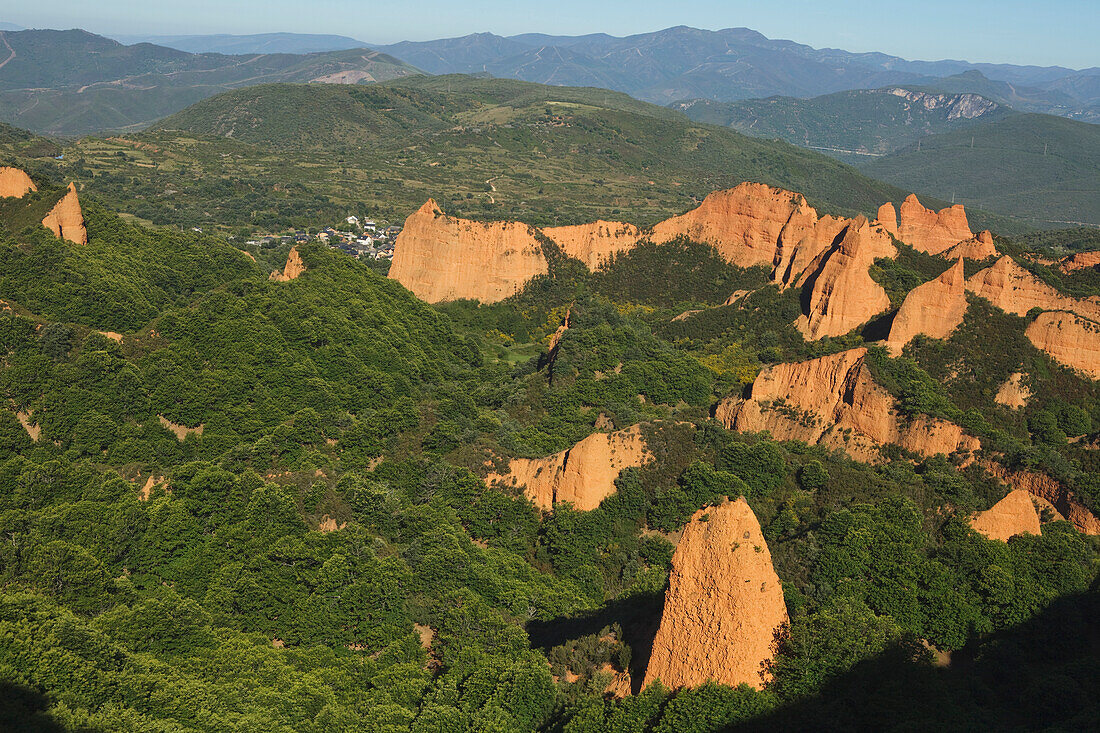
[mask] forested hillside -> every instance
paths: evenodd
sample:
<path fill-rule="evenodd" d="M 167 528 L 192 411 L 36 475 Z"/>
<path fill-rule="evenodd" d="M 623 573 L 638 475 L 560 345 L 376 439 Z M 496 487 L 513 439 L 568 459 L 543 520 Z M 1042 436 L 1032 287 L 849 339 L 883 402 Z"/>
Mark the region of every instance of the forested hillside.
<path fill-rule="evenodd" d="M 742 175 L 803 184 L 820 208 L 860 211 L 896 194 L 830 159 L 637 108 L 633 100 L 506 82 L 434 79 L 411 84 L 323 91 L 346 105 L 312 130 L 268 115 L 264 94 L 302 94 L 296 86 L 235 92 L 234 103 L 186 113 L 217 141 L 166 129 L 140 138 L 110 171 L 69 148 L 65 167 L 32 168 L 35 191 L 0 200 L 0 387 L 0 725 L 14 730 L 545 731 L 826 729 L 909 730 L 917 719 L 943 729 L 1086 729 L 1096 720 L 1098 536 L 1081 531 L 1100 506 L 1097 464 L 1098 382 L 1055 361 L 1025 336 L 1035 314 L 1012 315 L 973 294 L 959 328 L 945 339 L 918 336 L 894 356 L 876 344 L 881 321 L 808 342 L 794 324 L 817 284 L 775 282 L 768 263 L 744 268 L 699 241 L 642 242 L 593 273 L 547 238 L 536 239 L 548 270 L 499 303 L 422 303 L 398 282 L 316 242 L 298 244 L 277 278 L 220 235 L 139 226 L 119 218 L 112 206 L 190 175 L 191 187 L 230 185 L 211 174 L 250 166 L 270 189 L 276 165 L 258 154 L 314 156 L 358 171 L 356 141 L 398 139 L 377 177 L 401 181 L 376 187 L 401 204 L 439 188 L 461 192 L 512 160 L 495 185 L 498 208 L 463 204 L 478 214 L 518 213 L 541 223 L 564 224 L 614 207 L 638 222 L 681 210 L 684 194 Z M 740 548 L 753 558 L 769 550 L 788 620 L 756 685 L 642 686 L 684 525 L 711 522 L 708 506 L 745 497 L 767 547 Z M 981 441 L 981 451 L 944 456 L 887 445 L 872 461 L 820 444 L 727 427 L 716 407 L 746 395 L 763 370 L 866 347 L 865 372 L 897 406 L 897 421 L 948 420 Z M 527 460 L 548 461 L 590 436 L 629 432 L 647 455 L 611 476 L 609 492 L 589 511 L 562 501 L 537 504 L 523 488 L 492 480 Z M 996 540 L 974 530 L 971 513 L 989 510 L 1009 491 L 988 469 L 1043 474 L 1073 500 L 1071 517 L 1027 504 L 1038 530 Z M 897 254 L 863 263 L 893 318 L 901 300 L 954 265 L 881 234 Z M 1092 270 L 1066 271 L 1033 243 L 997 238 L 997 245 L 1058 294 L 1098 295 Z M 87 245 L 56 238 L 36 219 L 67 184 L 54 170 L 80 171 Z M 998 387 L 1020 371 L 1030 396 L 1017 408 L 1000 402 Z M 645 174 L 655 181 L 650 197 L 628 198 Z M 227 223 L 251 202 L 242 197 L 217 214 Z M 775 199 L 807 216 L 797 193 L 778 192 Z M 970 277 L 989 264 L 967 261 L 957 267 Z M 173 157 L 202 145 L 219 154 Z M 813 421 L 779 405 L 782 419 Z"/>

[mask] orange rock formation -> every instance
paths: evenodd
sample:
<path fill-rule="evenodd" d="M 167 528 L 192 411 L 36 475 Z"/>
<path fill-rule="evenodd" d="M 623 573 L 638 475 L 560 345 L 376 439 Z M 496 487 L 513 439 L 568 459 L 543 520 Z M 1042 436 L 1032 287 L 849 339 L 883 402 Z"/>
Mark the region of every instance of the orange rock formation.
<path fill-rule="evenodd" d="M 1045 310 L 1066 310 L 1096 321 L 1100 321 L 1100 298 L 1077 299 L 1066 296 L 1040 280 L 1008 256 L 1003 256 L 991 266 L 976 273 L 967 281 L 967 290 L 990 301 L 994 305 L 1009 313 L 1024 316 L 1033 308 Z"/>
<path fill-rule="evenodd" d="M 1069 273 L 1079 269 L 1100 266 L 1100 250 L 1094 250 L 1096 251 L 1082 252 L 1066 257 L 1059 261 L 1059 269 L 1066 273 Z"/>
<path fill-rule="evenodd" d="M 1010 375 L 1000 387 L 993 400 L 998 404 L 1015 409 L 1024 407 L 1032 395 L 1031 391 L 1023 382 L 1025 375 L 1021 372 L 1017 372 Z"/>
<path fill-rule="evenodd" d="M 11 167 L 0 167 L 0 197 L 10 197 L 21 198 L 28 192 L 37 191 L 37 188 L 26 172 L 20 169 Z"/>
<path fill-rule="evenodd" d="M 932 254 L 941 254 L 960 242 L 973 238 L 963 206 L 957 205 L 946 208 L 938 212 L 925 208 L 914 195 L 910 194 L 901 205 L 898 223 L 898 239 L 920 251 Z"/>
<path fill-rule="evenodd" d="M 642 686 L 647 686 L 657 680 L 674 689 L 699 685 L 711 680 L 731 686 L 743 683 L 759 689 L 767 679 L 761 666 L 771 658 L 775 632 L 788 621 L 782 588 L 772 564 L 770 553 L 758 522 L 744 497 L 697 511 L 686 526 L 674 554 L 665 604 Z"/>
<path fill-rule="evenodd" d="M 979 513 L 969 521 L 973 529 L 991 539 L 1006 541 L 1013 536 L 1025 533 L 1036 535 L 1041 534 L 1040 518 L 1033 501 L 1032 495 L 1024 490 L 1018 489 L 1012 491 L 990 509 Z"/>
<path fill-rule="evenodd" d="M 270 280 L 281 282 L 293 280 L 297 278 L 306 271 L 307 267 L 301 257 L 296 245 L 289 250 L 287 261 L 282 272 L 275 271 L 271 273 Z"/>
<path fill-rule="evenodd" d="M 943 257 L 954 260 L 961 258 L 976 261 L 982 261 L 997 256 L 997 251 L 993 241 L 992 235 L 988 230 L 984 230 L 975 237 L 957 244 L 942 253 Z"/>
<path fill-rule="evenodd" d="M 896 249 L 880 227 L 870 225 L 864 217 L 858 217 L 846 227 L 844 236 L 840 243 L 817 257 L 798 284 L 810 286 L 808 310 L 795 322 L 795 326 L 807 340 L 816 340 L 826 336 L 839 336 L 866 322 L 876 315 L 889 309 L 890 301 L 884 289 L 870 277 L 869 268 L 878 257 L 896 257 Z"/>
<path fill-rule="evenodd" d="M 516 293 L 533 277 L 547 273 L 548 265 L 535 231 L 525 224 L 514 222 L 483 223 L 446 216 L 433 200 L 429 200 L 406 220 L 403 230 L 397 239 L 389 277 L 398 281 L 424 301 L 433 302 L 470 298 L 486 303 L 498 302 Z"/>
<path fill-rule="evenodd" d="M 171 421 L 161 415 L 158 415 L 159 423 L 175 435 L 180 442 L 184 442 L 189 434 L 195 434 L 201 436 L 204 430 L 204 425 L 201 424 L 196 427 L 192 428 Z"/>
<path fill-rule="evenodd" d="M 641 231 L 634 225 L 627 223 L 598 220 L 591 223 L 579 225 L 544 228 L 543 233 L 560 247 L 564 253 L 583 262 L 591 270 L 595 271 L 608 264 L 615 254 L 632 249 L 641 237 Z"/>
<path fill-rule="evenodd" d="M 886 345 L 893 354 L 898 354 L 911 339 L 920 334 L 939 339 L 947 338 L 962 322 L 967 308 L 963 259 L 959 260 L 938 277 L 915 288 L 909 292 L 893 320 Z"/>
<path fill-rule="evenodd" d="M 991 461 L 984 461 L 980 464 L 990 473 L 1014 489 L 1021 489 L 1048 502 L 1082 534 L 1100 535 L 1100 519 L 1078 501 L 1073 493 L 1054 479 L 1044 473 L 1010 469 Z"/>
<path fill-rule="evenodd" d="M 540 508 L 548 510 L 558 503 L 570 502 L 576 510 L 587 511 L 596 508 L 603 499 L 615 492 L 615 481 L 622 469 L 643 464 L 651 459 L 639 426 L 639 425 L 612 433 L 594 433 L 565 451 L 540 459 L 512 458 L 507 475 L 492 474 L 485 479 L 488 484 L 499 482 L 512 486 L 525 486 L 525 495 Z"/>
<path fill-rule="evenodd" d="M 843 450 L 855 459 L 867 461 L 877 457 L 880 445 L 891 443 L 924 456 L 978 450 L 981 443 L 975 438 L 965 434 L 958 425 L 924 415 L 904 420 L 896 408 L 896 400 L 874 381 L 865 362 L 866 348 L 857 348 L 804 362 L 779 364 L 763 369 L 750 387 L 748 397 L 731 397 L 719 402 L 715 415 L 727 428 L 743 432 L 769 431 L 778 440 L 797 440 Z"/>
<path fill-rule="evenodd" d="M 877 213 L 877 219 L 886 231 L 896 238 L 899 238 L 896 210 L 893 203 L 887 202 L 880 206 Z"/>
<path fill-rule="evenodd" d="M 88 238 L 75 184 L 70 182 L 67 192 L 50 211 L 42 221 L 43 226 L 51 230 L 56 236 L 81 245 L 87 244 Z"/>
<path fill-rule="evenodd" d="M 1026 329 L 1026 335 L 1033 345 L 1050 355 L 1054 360 L 1079 372 L 1094 380 L 1100 380 L 1100 323 L 1066 311 L 1048 311 L 1040 314 Z"/>

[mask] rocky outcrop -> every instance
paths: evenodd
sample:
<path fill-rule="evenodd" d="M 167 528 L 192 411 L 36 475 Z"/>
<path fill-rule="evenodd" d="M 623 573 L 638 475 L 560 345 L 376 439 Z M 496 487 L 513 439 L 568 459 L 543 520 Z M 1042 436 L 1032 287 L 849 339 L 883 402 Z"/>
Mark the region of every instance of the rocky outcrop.
<path fill-rule="evenodd" d="M 1066 311 L 1050 311 L 1041 313 L 1027 328 L 1025 334 L 1035 347 L 1045 352 L 1054 360 L 1094 380 L 1100 380 L 1100 323 Z"/>
<path fill-rule="evenodd" d="M 979 513 L 970 519 L 970 524 L 974 530 L 991 539 L 1006 541 L 1016 535 L 1026 533 L 1036 535 L 1041 534 L 1040 518 L 1031 494 L 1024 490 L 1018 489 L 1012 491 L 990 509 Z"/>
<path fill-rule="evenodd" d="M 981 465 L 991 474 L 1012 488 L 1026 491 L 1032 495 L 1048 502 L 1082 534 L 1100 535 L 1100 519 L 1077 500 L 1074 493 L 1046 474 L 1023 470 L 1011 469 L 991 461 L 983 461 Z"/>
<path fill-rule="evenodd" d="M 973 238 L 963 206 L 957 205 L 946 208 L 938 212 L 925 208 L 914 195 L 910 194 L 901 205 L 897 228 L 898 232 L 897 238 L 921 252 L 932 254 L 941 254 L 960 242 Z"/>
<path fill-rule="evenodd" d="M 543 233 L 562 249 L 563 253 L 581 261 L 591 270 L 598 270 L 610 262 L 616 254 L 632 249 L 640 239 L 641 233 L 637 226 L 627 223 L 598 220 L 588 224 L 543 228 Z"/>
<path fill-rule="evenodd" d="M 974 261 L 982 261 L 998 256 L 991 232 L 984 230 L 975 237 L 957 244 L 942 253 L 943 257 L 950 260 L 963 259 Z"/>
<path fill-rule="evenodd" d="M 275 271 L 271 273 L 270 278 L 273 281 L 284 282 L 296 279 L 307 270 L 307 268 L 299 253 L 297 246 L 293 246 L 289 252 L 287 261 L 282 272 Z"/>
<path fill-rule="evenodd" d="M 519 222 L 497 222 L 485 223 L 446 216 L 433 200 L 429 200 L 405 221 L 404 228 L 397 238 L 389 277 L 396 280 L 428 303 L 460 299 L 475 299 L 484 303 L 497 302 L 515 294 L 533 277 L 548 273 L 548 266 L 535 230 Z"/>
<path fill-rule="evenodd" d="M 158 420 L 160 424 L 175 435 L 180 442 L 184 442 L 189 434 L 193 434 L 201 436 L 204 430 L 204 423 L 193 428 L 177 423 L 171 421 L 162 415 L 158 415 Z"/>
<path fill-rule="evenodd" d="M 1004 311 L 1022 316 L 1035 308 L 1043 310 L 1062 310 L 1071 311 L 1095 321 L 1100 321 L 1100 298 L 1076 299 L 1062 294 L 1051 286 L 1046 284 L 1006 255 L 997 260 L 993 265 L 974 274 L 967 282 L 967 290 L 987 300 Z"/>
<path fill-rule="evenodd" d="M 1100 266 L 1100 250 L 1094 250 L 1096 251 L 1082 252 L 1066 257 L 1059 261 L 1059 269 L 1063 272 L 1068 274 L 1077 270 L 1087 268 Z"/>
<path fill-rule="evenodd" d="M 0 198 L 5 197 L 21 198 L 28 192 L 37 191 L 37 187 L 26 172 L 18 168 L 10 167 L 0 167 Z"/>
<path fill-rule="evenodd" d="M 664 607 L 642 687 L 659 680 L 672 689 L 696 686 L 712 680 L 732 687 L 744 683 L 759 690 L 767 680 L 762 665 L 771 658 L 776 631 L 788 621 L 782 589 L 758 521 L 744 498 L 696 511 L 688 523 L 674 553 Z"/>
<path fill-rule="evenodd" d="M 877 458 L 880 446 L 894 444 L 922 456 L 979 450 L 980 442 L 953 423 L 922 415 L 910 419 L 898 413 L 895 398 L 875 382 L 865 362 L 866 348 L 857 348 L 804 362 L 778 364 L 762 370 L 748 390 L 747 396 L 726 398 L 719 403 L 715 415 L 727 428 L 742 432 L 770 431 L 777 440 L 798 440 L 844 451 L 857 460 L 869 461 Z"/>
<path fill-rule="evenodd" d="M 869 269 L 876 258 L 896 256 L 896 249 L 880 227 L 870 225 L 864 217 L 859 217 L 846 226 L 843 239 L 834 247 L 818 256 L 799 283 L 809 288 L 809 296 L 803 295 L 807 303 L 795 326 L 807 340 L 816 340 L 826 336 L 839 336 L 868 321 L 874 316 L 889 309 L 890 301 L 884 289 L 870 277 Z"/>
<path fill-rule="evenodd" d="M 998 404 L 1014 409 L 1024 408 L 1032 395 L 1031 391 L 1024 382 L 1025 375 L 1021 372 L 1017 372 L 1010 375 L 999 388 L 993 400 Z"/>
<path fill-rule="evenodd" d="M 887 202 L 880 206 L 877 213 L 877 219 L 884 229 L 894 237 L 899 238 L 897 215 L 896 210 L 893 203 Z"/>
<path fill-rule="evenodd" d="M 488 484 L 499 483 L 514 487 L 523 486 L 525 495 L 540 508 L 550 510 L 555 504 L 570 502 L 576 510 L 587 511 L 596 508 L 603 499 L 615 492 L 615 482 L 623 468 L 642 465 L 651 459 L 638 424 L 630 428 L 611 433 L 594 433 L 565 451 L 540 459 L 512 458 L 507 474 L 491 474 L 485 479 Z"/>
<path fill-rule="evenodd" d="M 70 183 L 67 191 L 63 197 L 59 200 L 42 221 L 43 226 L 53 232 L 56 237 L 65 239 L 76 244 L 85 245 L 89 241 L 82 212 L 79 202 L 76 188 L 74 183 Z"/>
<path fill-rule="evenodd" d="M 966 284 L 962 258 L 938 277 L 915 288 L 909 292 L 893 320 L 887 341 L 887 347 L 894 355 L 899 354 L 908 342 L 919 334 L 938 339 L 947 338 L 962 322 L 967 309 Z"/>

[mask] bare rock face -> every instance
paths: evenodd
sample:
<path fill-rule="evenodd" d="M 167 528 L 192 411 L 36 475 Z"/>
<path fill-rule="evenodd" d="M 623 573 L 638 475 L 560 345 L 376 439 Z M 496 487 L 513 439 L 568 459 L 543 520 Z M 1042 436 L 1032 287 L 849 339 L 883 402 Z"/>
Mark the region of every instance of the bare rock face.
<path fill-rule="evenodd" d="M 36 186 L 25 171 L 12 167 L 0 167 L 0 198 L 5 197 L 21 198 L 28 192 L 38 191 Z"/>
<path fill-rule="evenodd" d="M 1025 333 L 1032 344 L 1049 355 L 1056 361 L 1094 380 L 1100 380 L 1100 323 L 1066 311 L 1048 311 L 1040 314 L 1027 328 Z"/>
<path fill-rule="evenodd" d="M 301 258 L 296 245 L 289 251 L 286 264 L 282 272 L 272 272 L 269 279 L 275 281 L 284 282 L 296 279 L 308 269 Z"/>
<path fill-rule="evenodd" d="M 483 223 L 446 216 L 434 201 L 430 200 L 406 220 L 403 230 L 397 239 L 389 277 L 398 281 L 424 301 L 433 302 L 470 298 L 486 303 L 498 302 L 518 292 L 531 278 L 548 273 L 548 265 L 534 229 L 517 222 L 499 222 Z"/>
<path fill-rule="evenodd" d="M 1024 408 L 1032 395 L 1031 391 L 1023 382 L 1025 375 L 1021 372 L 1017 372 L 1010 375 L 1000 387 L 994 398 L 995 403 L 1014 409 Z"/>
<path fill-rule="evenodd" d="M 1046 474 L 1022 470 L 1009 469 L 993 461 L 982 461 L 982 467 L 1012 488 L 1026 491 L 1032 495 L 1048 502 L 1082 534 L 1100 535 L 1100 519 L 1078 501 L 1073 493 L 1057 481 Z"/>
<path fill-rule="evenodd" d="M 956 263 L 938 277 L 915 288 L 909 292 L 894 318 L 887 341 L 887 348 L 897 355 L 911 339 L 920 334 L 939 339 L 947 338 L 962 322 L 967 308 L 963 259 L 958 259 Z"/>
<path fill-rule="evenodd" d="M 75 184 L 70 182 L 67 192 L 50 211 L 42 221 L 43 226 L 50 230 L 59 238 L 65 239 L 76 244 L 84 245 L 88 243 L 88 238 Z"/>
<path fill-rule="evenodd" d="M 623 468 L 642 465 L 651 459 L 638 424 L 629 428 L 612 433 L 594 433 L 565 451 L 540 459 L 512 458 L 507 475 L 492 474 L 485 479 L 488 484 L 498 482 L 513 486 L 525 486 L 525 495 L 540 508 L 548 510 L 558 503 L 570 502 L 576 510 L 588 511 L 597 507 L 603 499 L 616 492 L 615 482 Z"/>
<path fill-rule="evenodd" d="M 610 262 L 616 254 L 632 249 L 640 239 L 641 233 L 637 226 L 627 223 L 598 220 L 588 224 L 543 228 L 543 233 L 560 247 L 565 254 L 581 261 L 592 271 L 598 270 Z"/>
<path fill-rule="evenodd" d="M 990 509 L 979 513 L 969 521 L 973 529 L 991 539 L 1006 541 L 1013 536 L 1025 533 L 1036 535 L 1041 534 L 1040 518 L 1033 501 L 1032 495 L 1024 490 L 1018 489 L 1012 491 Z"/>
<path fill-rule="evenodd" d="M 906 419 L 898 413 L 894 397 L 875 383 L 865 362 L 867 350 L 862 347 L 803 362 L 779 364 L 763 369 L 750 387 L 747 397 L 731 397 L 720 402 L 714 416 L 728 428 L 741 432 L 760 432 L 768 429 L 777 440 L 797 440 L 845 451 L 855 460 L 872 461 L 883 444 L 894 444 L 924 456 L 979 450 L 980 442 L 953 423 L 923 415 Z"/>
<path fill-rule="evenodd" d="M 897 213 L 893 203 L 888 202 L 881 205 L 878 210 L 877 219 L 886 231 L 896 238 L 899 238 L 898 224 L 897 219 Z"/>
<path fill-rule="evenodd" d="M 990 230 L 984 230 L 975 237 L 957 244 L 942 253 L 943 257 L 951 260 L 963 258 L 973 261 L 984 261 L 998 255 Z"/>
<path fill-rule="evenodd" d="M 744 498 L 696 511 L 686 527 L 674 554 L 664 608 L 642 687 L 659 679 L 665 686 L 675 689 L 700 685 L 709 680 L 731 686 L 744 683 L 760 690 L 766 680 L 762 665 L 771 658 L 775 631 L 789 621 L 782 590 L 758 521 Z"/>
<path fill-rule="evenodd" d="M 1080 269 L 1100 266 L 1100 250 L 1094 250 L 1096 251 L 1082 252 L 1066 257 L 1059 261 L 1059 268 L 1067 274 Z"/>
<path fill-rule="evenodd" d="M 967 281 L 967 290 L 985 299 L 1006 312 L 1022 316 L 1034 308 L 1045 310 L 1067 310 L 1100 323 L 1100 298 L 1076 299 L 1065 295 L 1040 280 L 1008 256 L 1003 256 L 991 266 L 976 273 Z"/>
<path fill-rule="evenodd" d="M 839 336 L 868 321 L 874 316 L 889 309 L 890 301 L 884 289 L 870 277 L 869 269 L 876 258 L 896 256 L 896 249 L 883 230 L 868 223 L 864 217 L 858 217 L 846 227 L 844 236 L 840 243 L 818 257 L 798 283 L 810 286 L 808 310 L 795 322 L 795 326 L 807 340 L 816 340 L 826 336 Z"/>
<path fill-rule="evenodd" d="M 941 254 L 960 242 L 973 238 L 963 206 L 957 205 L 946 208 L 938 212 L 925 208 L 914 195 L 910 194 L 901 205 L 898 223 L 898 239 L 920 251 L 932 254 Z"/>

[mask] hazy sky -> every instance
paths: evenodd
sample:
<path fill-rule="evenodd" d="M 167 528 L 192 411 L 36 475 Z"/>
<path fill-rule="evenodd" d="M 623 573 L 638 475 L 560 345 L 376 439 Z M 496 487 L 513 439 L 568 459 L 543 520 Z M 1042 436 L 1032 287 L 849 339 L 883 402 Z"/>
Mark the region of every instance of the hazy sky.
<path fill-rule="evenodd" d="M 441 38 L 488 31 L 503 35 L 530 32 L 574 35 L 593 32 L 626 35 L 681 25 L 712 29 L 745 26 L 771 37 L 789 39 L 815 46 L 860 51 L 880 51 L 912 59 L 954 59 L 1081 67 L 1100 66 L 1100 0 L 908 0 L 904 3 L 885 0 L 691 0 L 480 0 L 472 3 L 455 0 L 356 1 L 348 0 L 186 0 L 177 3 L 160 0 L 0 0 L 0 19 L 27 27 L 82 28 L 98 33 L 155 34 L 254 33 L 280 31 L 341 34 L 374 43 Z"/>

